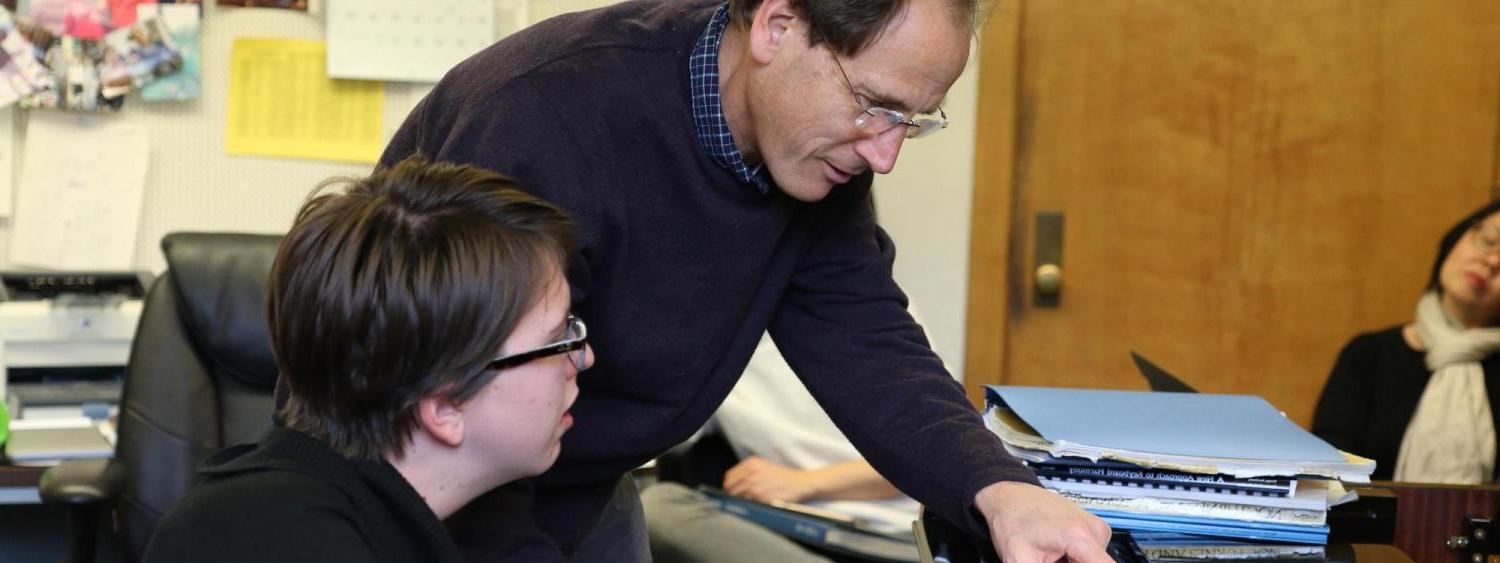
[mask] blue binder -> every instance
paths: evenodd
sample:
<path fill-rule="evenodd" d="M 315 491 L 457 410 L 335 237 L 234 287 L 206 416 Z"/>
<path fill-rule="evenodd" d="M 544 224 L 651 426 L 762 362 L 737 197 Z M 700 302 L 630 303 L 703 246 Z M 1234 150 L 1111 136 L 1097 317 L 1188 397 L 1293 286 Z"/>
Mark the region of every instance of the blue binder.
<path fill-rule="evenodd" d="M 1188 456 L 1268 461 L 1342 462 L 1346 460 L 1337 449 L 1291 422 L 1265 400 L 1257 396 L 1192 393 L 1159 393 L 1135 391 L 999 386 L 986 386 L 987 402 L 1008 407 L 1045 439 L 1055 443 L 1061 441 L 1115 450 Z"/>

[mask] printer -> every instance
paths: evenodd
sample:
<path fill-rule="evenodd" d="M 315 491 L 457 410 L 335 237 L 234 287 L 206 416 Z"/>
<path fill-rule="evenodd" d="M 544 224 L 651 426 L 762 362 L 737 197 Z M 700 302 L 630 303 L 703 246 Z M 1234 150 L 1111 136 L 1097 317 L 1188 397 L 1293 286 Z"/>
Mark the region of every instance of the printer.
<path fill-rule="evenodd" d="M 96 419 L 106 418 L 118 405 L 124 371 L 151 276 L 145 273 L 25 272 L 0 272 L 0 396 L 8 403 L 12 420 L 85 416 Z"/>

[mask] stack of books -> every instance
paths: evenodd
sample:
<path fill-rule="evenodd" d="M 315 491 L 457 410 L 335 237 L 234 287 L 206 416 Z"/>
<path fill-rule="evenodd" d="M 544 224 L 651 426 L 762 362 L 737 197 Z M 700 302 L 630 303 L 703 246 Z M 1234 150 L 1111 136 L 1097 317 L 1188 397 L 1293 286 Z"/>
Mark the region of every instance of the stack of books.
<path fill-rule="evenodd" d="M 1154 560 L 1166 561 L 1229 558 L 1322 558 L 1328 534 L 1328 508 L 1357 498 L 1343 487 L 1344 483 L 1368 483 L 1375 462 L 1339 451 L 1295 425 L 1262 398 L 1252 396 L 989 386 L 985 423 L 999 436 L 1008 450 L 1033 468 L 1044 486 L 1071 500 L 1119 530 L 1129 530 L 1144 552 Z"/>

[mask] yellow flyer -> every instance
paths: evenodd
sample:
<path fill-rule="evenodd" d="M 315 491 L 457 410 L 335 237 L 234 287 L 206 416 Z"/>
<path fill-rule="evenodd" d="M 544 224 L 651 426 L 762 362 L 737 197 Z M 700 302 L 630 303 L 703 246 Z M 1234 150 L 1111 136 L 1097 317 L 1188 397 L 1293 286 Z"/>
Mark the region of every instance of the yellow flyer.
<path fill-rule="evenodd" d="M 326 47 L 323 41 L 277 39 L 237 39 L 232 49 L 226 131 L 227 154 L 318 159 L 365 163 L 376 163 L 382 148 L 382 112 L 384 100 L 383 82 L 333 79 L 325 73 Z"/>

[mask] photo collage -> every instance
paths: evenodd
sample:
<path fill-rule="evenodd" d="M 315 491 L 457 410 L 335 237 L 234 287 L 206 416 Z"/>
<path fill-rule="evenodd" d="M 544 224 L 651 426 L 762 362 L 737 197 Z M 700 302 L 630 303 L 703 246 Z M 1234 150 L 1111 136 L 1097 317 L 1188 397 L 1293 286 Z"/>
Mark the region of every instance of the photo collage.
<path fill-rule="evenodd" d="M 140 90 L 164 77 L 174 76 L 184 68 L 184 55 L 160 10 L 139 9 L 137 5 L 155 4 L 134 0 L 24 0 L 19 5 L 25 16 L 12 16 L 8 9 L 0 20 L 0 50 L 4 59 L 0 72 L 0 107 L 14 103 L 20 107 L 96 113 L 118 111 L 123 107 L 126 94 Z M 195 38 L 197 22 L 191 21 Z"/>

